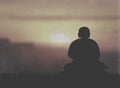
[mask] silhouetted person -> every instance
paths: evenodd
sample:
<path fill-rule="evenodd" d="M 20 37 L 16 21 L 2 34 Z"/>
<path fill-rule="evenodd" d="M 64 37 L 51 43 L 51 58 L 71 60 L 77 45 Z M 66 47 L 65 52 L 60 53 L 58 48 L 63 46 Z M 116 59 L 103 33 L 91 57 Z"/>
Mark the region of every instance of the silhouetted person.
<path fill-rule="evenodd" d="M 99 59 L 100 55 L 100 53 L 99 48 L 97 44 L 94 40 L 90 39 L 90 33 L 89 28 L 85 27 L 81 27 L 79 30 L 78 37 L 80 38 L 72 42 L 72 44 L 71 44 L 68 52 L 68 56 L 72 59 L 74 60 L 72 61 L 94 61 Z"/>
<path fill-rule="evenodd" d="M 78 35 L 79 39 L 76 40 L 71 43 L 68 53 L 68 56 L 73 60 L 72 63 L 69 63 L 64 66 L 64 71 L 69 73 L 76 74 L 97 74 L 102 73 L 100 74 L 104 73 L 104 68 L 105 68 L 104 64 L 99 61 L 100 53 L 100 52 L 99 48 L 97 44 L 94 40 L 90 39 L 90 32 L 89 28 L 85 27 L 81 27 L 79 30 Z"/>

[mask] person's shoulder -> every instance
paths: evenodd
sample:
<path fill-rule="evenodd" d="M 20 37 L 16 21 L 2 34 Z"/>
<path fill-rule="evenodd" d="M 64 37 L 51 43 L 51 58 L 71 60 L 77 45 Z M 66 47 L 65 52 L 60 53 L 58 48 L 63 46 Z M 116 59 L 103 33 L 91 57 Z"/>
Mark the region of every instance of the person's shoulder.
<path fill-rule="evenodd" d="M 97 44 L 97 42 L 95 40 L 91 39 L 89 39 L 89 42 L 93 44 Z"/>
<path fill-rule="evenodd" d="M 79 42 L 80 40 L 81 39 L 77 39 L 75 40 L 70 44 L 75 44 Z"/>
<path fill-rule="evenodd" d="M 96 44 L 96 41 L 92 39 L 87 39 L 91 42 L 95 42 Z"/>

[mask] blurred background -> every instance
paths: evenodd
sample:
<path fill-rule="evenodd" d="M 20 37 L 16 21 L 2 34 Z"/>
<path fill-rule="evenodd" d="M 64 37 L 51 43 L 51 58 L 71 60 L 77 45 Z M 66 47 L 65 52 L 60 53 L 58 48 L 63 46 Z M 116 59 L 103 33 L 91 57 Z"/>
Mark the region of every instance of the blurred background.
<path fill-rule="evenodd" d="M 62 71 L 63 71 L 64 65 L 71 62 L 71 60 L 67 55 L 68 50 L 71 43 L 73 41 L 78 38 L 77 34 L 80 27 L 86 26 L 90 28 L 91 34 L 91 38 L 95 40 L 98 44 L 100 48 L 101 54 L 100 60 L 105 63 L 108 67 L 108 71 L 112 73 L 118 73 L 119 71 L 119 35 L 119 27 L 120 29 L 119 23 L 120 19 L 119 12 L 119 0 L 0 0 L 0 73 L 19 73 L 32 72 L 30 73 L 39 72 L 56 73 Z"/>

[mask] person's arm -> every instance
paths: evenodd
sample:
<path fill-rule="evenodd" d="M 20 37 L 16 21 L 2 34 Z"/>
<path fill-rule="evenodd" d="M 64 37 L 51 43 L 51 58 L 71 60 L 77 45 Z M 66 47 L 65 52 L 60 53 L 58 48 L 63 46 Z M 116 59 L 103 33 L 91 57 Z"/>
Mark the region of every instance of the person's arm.
<path fill-rule="evenodd" d="M 99 59 L 100 55 L 100 50 L 98 45 L 95 41 L 94 45 L 95 43 L 96 54 L 96 58 Z"/>
<path fill-rule="evenodd" d="M 75 59 L 76 57 L 76 47 L 74 43 L 74 41 L 70 46 L 69 48 L 68 55 L 71 59 Z"/>
<path fill-rule="evenodd" d="M 72 44 L 71 44 L 68 51 L 68 56 L 71 58 L 73 58 L 72 53 L 73 55 L 73 48 Z"/>

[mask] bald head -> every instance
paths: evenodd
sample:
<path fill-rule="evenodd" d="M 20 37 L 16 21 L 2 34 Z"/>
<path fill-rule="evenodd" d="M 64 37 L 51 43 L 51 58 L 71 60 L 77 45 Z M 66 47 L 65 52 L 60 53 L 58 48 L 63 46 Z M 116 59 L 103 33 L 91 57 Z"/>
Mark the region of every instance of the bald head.
<path fill-rule="evenodd" d="M 79 30 L 78 36 L 82 39 L 88 39 L 90 37 L 90 33 L 89 28 L 85 27 L 81 27 Z"/>

